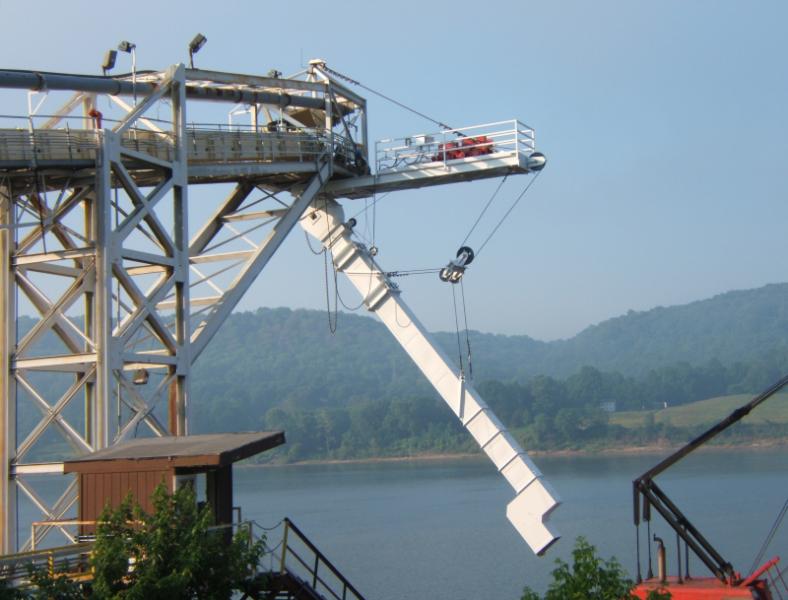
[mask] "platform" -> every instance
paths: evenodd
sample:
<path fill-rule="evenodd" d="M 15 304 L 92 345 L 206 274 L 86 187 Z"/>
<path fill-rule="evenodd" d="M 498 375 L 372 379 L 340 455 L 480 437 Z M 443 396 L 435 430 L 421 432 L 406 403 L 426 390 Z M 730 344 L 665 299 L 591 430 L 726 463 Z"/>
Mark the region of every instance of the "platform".
<path fill-rule="evenodd" d="M 242 177 L 273 188 L 282 188 L 308 180 L 316 171 L 318 157 L 329 151 L 334 158 L 334 177 L 322 193 L 335 198 L 363 198 L 378 193 L 531 172 L 540 166 L 534 163 L 535 146 L 533 130 L 515 120 L 381 141 L 376 144 L 374 174 L 359 157 L 366 154 L 365 149 L 340 136 L 311 131 L 280 131 L 254 130 L 237 126 L 225 129 L 194 126 L 187 129 L 188 176 L 189 184 L 232 182 Z M 47 170 L 46 185 L 56 188 L 77 169 L 89 172 L 95 165 L 101 131 L 88 129 L 7 129 L 0 129 L 0 171 L 23 179 L 27 171 Z M 130 158 L 127 166 L 139 185 L 145 185 L 148 174 L 160 160 L 162 167 L 174 159 L 174 145 L 171 133 L 132 128 L 123 134 L 122 145 Z"/>

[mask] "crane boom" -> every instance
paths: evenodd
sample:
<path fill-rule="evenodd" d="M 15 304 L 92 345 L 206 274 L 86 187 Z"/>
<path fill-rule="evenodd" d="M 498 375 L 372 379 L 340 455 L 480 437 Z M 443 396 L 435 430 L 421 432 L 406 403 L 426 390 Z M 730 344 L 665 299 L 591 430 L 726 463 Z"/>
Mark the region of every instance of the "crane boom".
<path fill-rule="evenodd" d="M 546 523 L 550 514 L 561 501 L 525 452 L 471 385 L 465 381 L 461 372 L 448 358 L 403 300 L 398 287 L 378 265 L 365 246 L 350 239 L 352 228 L 346 224 L 342 207 L 332 199 L 317 199 L 301 219 L 302 227 L 332 253 L 335 269 L 344 273 L 362 296 L 367 309 L 376 314 L 415 363 L 515 491 L 515 497 L 507 506 L 507 517 L 521 536 L 538 556 L 543 554 L 559 537 L 548 529 Z"/>

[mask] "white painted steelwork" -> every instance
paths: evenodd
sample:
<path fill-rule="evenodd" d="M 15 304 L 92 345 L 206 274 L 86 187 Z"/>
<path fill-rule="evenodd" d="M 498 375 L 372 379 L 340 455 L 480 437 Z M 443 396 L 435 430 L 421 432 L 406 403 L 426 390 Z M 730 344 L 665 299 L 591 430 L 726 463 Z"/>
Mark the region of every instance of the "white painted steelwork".
<path fill-rule="evenodd" d="M 351 230 L 345 223 L 344 213 L 340 205 L 332 200 L 317 201 L 301 220 L 302 227 L 320 242 L 332 255 L 335 268 L 344 273 L 361 295 L 367 310 L 377 315 L 459 419 L 515 491 L 516 497 L 507 507 L 507 517 L 536 554 L 541 554 L 558 539 L 546 526 L 549 515 L 559 505 L 559 500 L 525 452 L 458 369 L 446 355 L 402 299 L 398 286 L 387 276 L 364 245 L 354 242 L 351 237 Z"/>
<path fill-rule="evenodd" d="M 0 479 L 0 554 L 30 547 L 30 541 L 17 541 L 18 498 L 39 511 L 44 523 L 36 535 L 39 542 L 53 531 L 74 538 L 61 524 L 77 498 L 73 482 L 52 502 L 37 488 L 40 478 L 60 476 L 62 462 L 137 435 L 187 435 L 190 371 L 193 364 L 298 221 L 309 210 L 307 225 L 331 220 L 330 235 L 321 240 L 332 249 L 338 269 L 357 262 L 369 275 L 350 278 L 449 404 L 516 491 L 506 513 L 534 550 L 542 553 L 555 538 L 543 524 L 557 502 L 528 457 L 430 339 L 365 250 L 349 241 L 336 199 L 365 197 L 380 192 L 538 171 L 545 159 L 535 151 L 533 130 L 513 121 L 382 142 L 376 146 L 375 173 L 369 169 L 366 100 L 328 75 L 323 61 L 311 61 L 308 70 L 288 78 L 223 73 L 175 66 L 166 71 L 136 73 L 134 79 L 0 70 L 0 88 L 30 88 L 29 113 L 21 119 L 0 114 L 0 364 Z M 189 236 L 188 185 L 233 182 L 235 188 Z M 229 123 L 187 126 L 187 102 L 231 103 Z M 71 90 L 72 96 L 48 115 L 41 109 L 49 90 Z M 20 302 L 39 313 L 31 329 L 19 331 Z M 461 154 L 453 153 L 452 140 L 470 139 Z M 34 423 L 22 423 L 32 412 L 40 415 Z M 412 327 L 397 327 L 403 316 Z"/>

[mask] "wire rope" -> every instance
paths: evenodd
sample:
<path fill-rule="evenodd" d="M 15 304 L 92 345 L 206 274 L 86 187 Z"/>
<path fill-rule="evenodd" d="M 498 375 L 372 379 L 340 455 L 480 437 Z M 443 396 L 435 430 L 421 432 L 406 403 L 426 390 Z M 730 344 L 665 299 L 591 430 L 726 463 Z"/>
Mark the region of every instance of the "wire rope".
<path fill-rule="evenodd" d="M 458 317 L 457 302 L 455 287 L 454 285 L 451 286 L 454 312 L 455 327 L 457 343 L 458 355 L 460 371 L 461 375 L 464 375 L 464 367 L 462 355 L 459 321 Z"/>
<path fill-rule="evenodd" d="M 780 527 L 784 518 L 788 512 L 788 497 L 784 504 L 770 530 L 764 542 L 754 560 L 749 572 L 753 573 L 758 566 L 760 565 L 767 550 L 773 539 Z"/>
<path fill-rule="evenodd" d="M 482 219 L 484 215 L 500 191 L 502 187 L 508 178 L 508 174 L 506 174 L 497 187 L 494 192 L 489 199 L 466 236 L 460 245 L 461 246 L 465 246 L 468 240 Z"/>
<path fill-rule="evenodd" d="M 440 127 L 447 130 L 454 129 L 448 125 L 398 101 L 390 97 L 363 84 L 356 80 L 338 72 L 324 65 L 320 68 L 329 73 L 380 97 L 414 114 L 434 123 Z"/>
<path fill-rule="evenodd" d="M 331 310 L 330 297 L 328 267 L 328 252 L 324 252 L 324 265 L 325 287 L 326 304 L 329 330 L 332 335 L 336 333 L 338 318 L 338 306 L 337 308 L 338 293 L 336 285 L 334 289 L 335 294 L 334 303 L 334 316 L 332 321 Z"/>
<path fill-rule="evenodd" d="M 465 338 L 467 353 L 468 370 L 469 378 L 473 380 L 472 355 L 469 334 L 466 303 L 463 280 L 461 277 L 460 281 L 460 285 L 462 305 L 465 333 Z"/>
<path fill-rule="evenodd" d="M 478 257 L 480 253 L 511 213 L 520 201 L 530 189 L 533 184 L 538 178 L 542 171 L 538 171 L 525 187 L 499 221 L 475 253 L 475 256 Z"/>
<path fill-rule="evenodd" d="M 376 206 L 379 201 L 381 201 L 391 194 L 393 192 L 386 192 L 379 197 L 375 193 L 373 202 L 366 206 L 362 209 L 350 217 L 355 218 L 371 209 L 376 210 Z M 373 214 L 373 220 L 375 217 Z"/>

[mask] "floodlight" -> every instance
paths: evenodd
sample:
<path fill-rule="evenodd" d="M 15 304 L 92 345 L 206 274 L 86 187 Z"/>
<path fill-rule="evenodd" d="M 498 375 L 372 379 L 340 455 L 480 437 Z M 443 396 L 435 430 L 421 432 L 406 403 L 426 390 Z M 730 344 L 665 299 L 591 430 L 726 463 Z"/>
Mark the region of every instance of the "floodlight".
<path fill-rule="evenodd" d="M 101 66 L 105 76 L 115 65 L 117 56 L 117 51 L 113 50 L 108 50 L 104 56 L 103 62 Z"/>
<path fill-rule="evenodd" d="M 118 50 L 126 53 L 130 53 L 136 48 L 136 44 L 124 40 L 120 42 L 118 46 Z"/>
<path fill-rule="evenodd" d="M 130 42 L 125 39 L 118 44 L 118 50 L 125 53 L 131 54 L 132 64 L 132 82 L 134 103 L 136 104 L 137 100 L 136 87 L 136 44 Z"/>
<path fill-rule="evenodd" d="M 189 44 L 188 49 L 189 49 L 190 63 L 191 68 L 194 68 L 193 55 L 197 53 L 204 46 L 207 41 L 206 37 L 198 32 Z"/>

